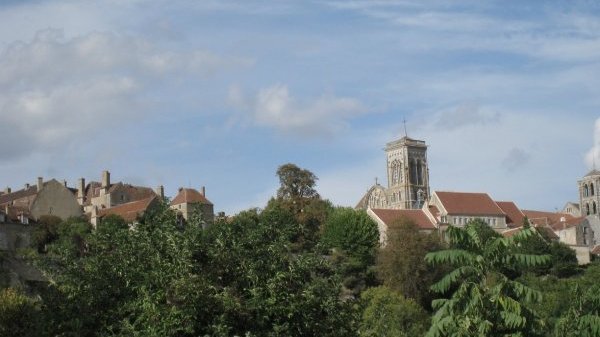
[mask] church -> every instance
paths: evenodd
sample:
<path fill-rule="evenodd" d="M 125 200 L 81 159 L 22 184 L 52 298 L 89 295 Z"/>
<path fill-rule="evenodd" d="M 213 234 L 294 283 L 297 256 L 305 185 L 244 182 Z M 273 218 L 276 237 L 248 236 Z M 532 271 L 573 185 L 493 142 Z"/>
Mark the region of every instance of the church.
<path fill-rule="evenodd" d="M 404 136 L 404 137 L 386 144 L 385 150 L 387 162 L 387 188 L 382 186 L 377 182 L 371 187 L 359 202 L 356 208 L 361 209 L 377 208 L 378 209 L 421 209 L 423 205 L 430 195 L 429 180 L 429 170 L 427 160 L 427 146 L 424 141 L 414 139 Z"/>
<path fill-rule="evenodd" d="M 461 227 L 475 219 L 480 219 L 503 236 L 510 236 L 522 229 L 525 221 L 554 240 L 563 242 L 576 251 L 578 259 L 582 264 L 589 263 L 591 254 L 600 255 L 600 172 L 595 169 L 578 182 L 580 203 L 568 202 L 562 212 L 549 212 L 520 209 L 514 202 L 493 200 L 487 193 L 475 192 L 431 191 L 430 186 L 426 141 L 409 138 L 406 134 L 402 137 L 387 143 L 384 149 L 386 158 L 387 186 L 383 186 L 377 181 L 367 191 L 354 208 L 364 210 L 378 225 L 380 236 L 380 243 L 384 245 L 389 231 L 399 225 L 399 219 L 410 219 L 423 232 L 444 231 L 449 225 Z"/>

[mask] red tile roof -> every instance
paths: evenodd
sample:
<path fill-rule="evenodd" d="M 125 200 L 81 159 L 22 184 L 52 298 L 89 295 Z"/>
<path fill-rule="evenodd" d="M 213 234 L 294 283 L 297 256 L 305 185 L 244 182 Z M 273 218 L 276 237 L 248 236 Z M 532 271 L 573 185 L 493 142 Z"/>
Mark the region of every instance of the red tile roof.
<path fill-rule="evenodd" d="M 206 197 L 194 189 L 188 188 L 182 188 L 173 200 L 171 201 L 170 205 L 174 205 L 186 203 L 191 203 L 212 204 Z"/>
<path fill-rule="evenodd" d="M 140 216 L 155 202 L 157 196 L 151 196 L 151 197 L 144 199 L 123 204 L 108 208 L 98 210 L 98 217 L 102 217 L 110 214 L 115 215 L 121 216 L 126 222 L 132 222 L 136 220 Z"/>
<path fill-rule="evenodd" d="M 515 227 L 502 232 L 501 234 L 505 237 L 511 237 L 518 233 L 519 232 L 524 228 L 522 227 Z"/>
<path fill-rule="evenodd" d="M 600 255 L 600 245 L 596 245 L 596 247 L 595 245 L 591 251 L 592 254 L 596 255 Z"/>
<path fill-rule="evenodd" d="M 571 215 L 564 213 L 552 212 L 529 210 L 522 210 L 522 213 L 527 216 L 530 221 L 531 222 L 538 225 L 550 225 L 560 221 L 560 219 L 564 217 L 567 220 L 575 218 Z"/>
<path fill-rule="evenodd" d="M 542 236 L 547 238 L 551 240 L 557 240 L 559 239 L 558 235 L 556 235 L 550 227 L 546 226 L 540 226 L 538 227 L 534 227 Z M 503 237 L 511 237 L 524 229 L 521 225 L 520 227 L 518 227 L 512 228 L 502 232 Z"/>
<path fill-rule="evenodd" d="M 24 198 L 33 196 L 37 194 L 37 185 L 33 185 L 26 189 L 22 189 L 11 193 L 0 195 L 0 205 L 8 203 L 12 201 Z"/>
<path fill-rule="evenodd" d="M 574 217 L 564 219 L 566 221 L 561 221 L 562 219 L 560 219 L 557 221 L 550 223 L 550 225 L 555 231 L 562 230 L 570 228 L 575 227 L 583 222 L 583 221 L 587 218 L 583 216 L 581 217 L 574 218 Z"/>
<path fill-rule="evenodd" d="M 506 214 L 507 220 L 507 225 L 510 227 L 515 227 L 522 226 L 525 216 L 522 211 L 518 208 L 514 202 L 510 201 L 496 201 L 496 203 L 502 210 Z"/>
<path fill-rule="evenodd" d="M 444 192 L 436 191 L 435 193 L 440 201 L 444 209 L 451 215 L 497 215 L 504 216 L 505 214 L 499 206 L 492 200 L 488 194 L 484 193 L 451 192 Z"/>
<path fill-rule="evenodd" d="M 406 218 L 414 221 L 417 226 L 421 229 L 425 229 L 430 230 L 436 228 L 435 225 L 423 210 L 404 210 L 382 209 L 371 209 L 374 214 L 390 228 L 397 226 L 399 219 Z"/>

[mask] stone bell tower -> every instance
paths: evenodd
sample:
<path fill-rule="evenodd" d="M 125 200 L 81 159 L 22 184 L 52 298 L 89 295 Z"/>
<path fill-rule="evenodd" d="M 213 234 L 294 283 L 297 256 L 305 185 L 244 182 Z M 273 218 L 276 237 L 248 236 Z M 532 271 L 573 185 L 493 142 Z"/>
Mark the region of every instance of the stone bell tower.
<path fill-rule="evenodd" d="M 427 146 L 424 141 L 412 139 L 406 136 L 397 140 L 387 143 L 385 149 L 387 160 L 387 168 L 388 186 L 386 193 L 390 208 L 399 209 L 420 209 L 430 195 L 429 180 L 429 172 L 427 158 Z"/>

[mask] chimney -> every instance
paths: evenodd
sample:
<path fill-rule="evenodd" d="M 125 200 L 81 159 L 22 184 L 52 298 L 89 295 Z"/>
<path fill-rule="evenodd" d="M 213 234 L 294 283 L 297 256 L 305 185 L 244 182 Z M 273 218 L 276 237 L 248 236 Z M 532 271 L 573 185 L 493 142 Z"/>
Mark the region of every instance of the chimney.
<path fill-rule="evenodd" d="M 43 179 L 42 177 L 38 177 L 37 180 L 37 190 L 38 192 L 41 191 L 41 190 L 43 186 Z"/>
<path fill-rule="evenodd" d="M 63 180 L 63 185 L 66 189 L 68 186 L 67 181 L 65 180 Z"/>
<path fill-rule="evenodd" d="M 110 172 L 106 170 L 102 172 L 102 185 L 101 185 L 103 189 L 108 189 L 110 186 Z"/>
<path fill-rule="evenodd" d="M 29 183 L 25 183 L 25 187 L 24 185 L 25 190 L 29 189 L 30 188 L 30 184 Z"/>
<path fill-rule="evenodd" d="M 164 187 L 165 186 L 161 185 L 156 188 L 155 192 L 161 199 L 164 198 Z"/>
<path fill-rule="evenodd" d="M 11 193 L 11 188 L 10 187 L 6 187 L 4 191 L 5 194 L 7 194 Z"/>
<path fill-rule="evenodd" d="M 84 178 L 80 178 L 78 179 L 77 192 L 77 197 L 80 204 L 83 204 L 85 189 L 85 180 Z"/>
<path fill-rule="evenodd" d="M 206 192 L 205 186 L 202 186 L 201 188 L 201 192 L 202 196 L 206 196 L 205 192 Z"/>

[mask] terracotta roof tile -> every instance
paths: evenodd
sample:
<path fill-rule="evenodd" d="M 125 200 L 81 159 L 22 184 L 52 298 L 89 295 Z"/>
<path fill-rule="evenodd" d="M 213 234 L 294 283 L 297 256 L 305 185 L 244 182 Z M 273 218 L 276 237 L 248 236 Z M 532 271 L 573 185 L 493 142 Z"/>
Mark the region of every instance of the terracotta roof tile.
<path fill-rule="evenodd" d="M 110 214 L 115 215 L 121 216 L 126 222 L 132 222 L 136 220 L 138 216 L 142 215 L 153 203 L 156 199 L 156 196 L 152 196 L 148 198 L 119 205 L 109 208 L 102 209 L 98 210 L 98 217 L 102 217 Z"/>
<path fill-rule="evenodd" d="M 37 187 L 38 186 L 35 185 L 31 186 L 27 189 L 22 189 L 11 193 L 0 195 L 0 205 L 8 203 L 12 201 L 28 197 L 33 196 L 37 194 Z"/>
<path fill-rule="evenodd" d="M 405 210 L 383 209 L 371 209 L 377 216 L 382 221 L 390 228 L 394 228 L 397 224 L 396 221 L 402 218 L 407 218 L 415 222 L 417 226 L 421 229 L 434 229 L 436 228 L 434 224 L 426 214 L 423 210 Z"/>
<path fill-rule="evenodd" d="M 600 245 L 596 245 L 596 247 L 595 245 L 591 251 L 592 254 L 596 255 L 600 255 Z"/>
<path fill-rule="evenodd" d="M 502 210 L 506 214 L 507 220 L 507 225 L 510 227 L 515 227 L 522 226 L 525 216 L 522 211 L 518 208 L 514 202 L 510 201 L 496 201 L 496 203 Z"/>
<path fill-rule="evenodd" d="M 182 188 L 173 200 L 171 201 L 170 205 L 174 205 L 186 203 L 191 203 L 212 204 L 206 197 L 194 189 L 188 188 Z"/>
<path fill-rule="evenodd" d="M 552 212 L 529 210 L 522 210 L 522 213 L 527 216 L 530 221 L 531 222 L 538 225 L 550 225 L 560 221 L 560 219 L 564 217 L 567 220 L 575 218 L 571 215 L 564 213 Z"/>
<path fill-rule="evenodd" d="M 442 204 L 444 209 L 451 215 L 505 215 L 501 208 L 492 200 L 488 194 L 484 193 L 452 192 L 444 192 L 436 191 L 435 193 Z"/>
<path fill-rule="evenodd" d="M 519 232 L 524 228 L 522 227 L 517 227 L 513 228 L 506 230 L 501 233 L 504 237 L 511 237 L 518 233 Z"/>

